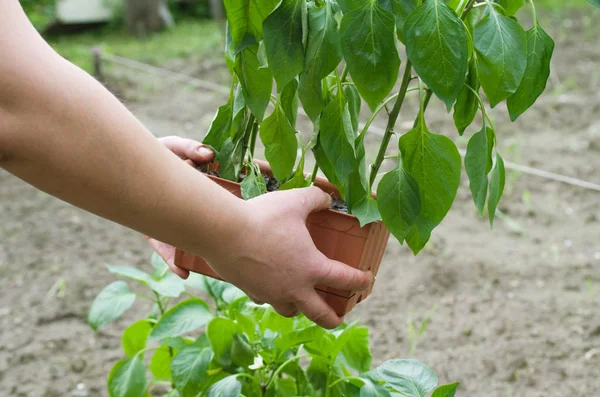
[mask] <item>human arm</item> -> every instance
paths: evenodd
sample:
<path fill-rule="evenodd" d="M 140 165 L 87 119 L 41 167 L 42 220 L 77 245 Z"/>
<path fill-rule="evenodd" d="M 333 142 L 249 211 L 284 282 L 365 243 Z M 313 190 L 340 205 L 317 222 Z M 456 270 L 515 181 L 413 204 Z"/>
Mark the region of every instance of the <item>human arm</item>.
<path fill-rule="evenodd" d="M 0 4 L 0 147 L 0 166 L 38 188 L 79 207 L 169 244 L 203 256 L 222 277 L 241 288 L 255 300 L 271 303 L 281 314 L 289 315 L 301 312 L 325 327 L 336 327 L 341 320 L 313 289 L 317 283 L 343 289 L 362 290 L 372 282 L 369 275 L 328 259 L 316 249 L 305 226 L 306 218 L 310 212 L 327 208 L 331 199 L 316 187 L 268 194 L 247 202 L 236 198 L 195 170 L 167 149 L 106 89 L 83 71 L 62 58 L 49 47 L 30 24 L 16 0 L 7 0 Z"/>

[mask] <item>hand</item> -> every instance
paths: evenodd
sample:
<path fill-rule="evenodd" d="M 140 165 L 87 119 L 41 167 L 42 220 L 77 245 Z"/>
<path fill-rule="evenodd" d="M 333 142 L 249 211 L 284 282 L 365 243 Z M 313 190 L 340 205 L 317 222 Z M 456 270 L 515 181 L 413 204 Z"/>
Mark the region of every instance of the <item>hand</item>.
<path fill-rule="evenodd" d="M 253 301 L 270 303 L 279 314 L 289 317 L 304 313 L 309 319 L 326 328 L 335 328 L 343 321 L 315 290 L 315 285 L 320 284 L 343 290 L 361 291 L 368 288 L 373 280 L 372 274 L 363 272 L 336 261 L 330 260 L 316 248 L 306 226 L 306 219 L 310 213 L 330 208 L 332 198 L 317 187 L 309 188 L 269 193 L 243 203 L 245 219 L 240 219 L 239 235 L 229 236 L 226 241 L 214 241 L 214 251 L 203 255 L 220 276 L 243 290 Z"/>
<path fill-rule="evenodd" d="M 174 136 L 159 138 L 159 141 L 176 155 L 192 166 L 210 162 L 214 159 L 214 152 L 208 148 L 204 146 L 199 142 Z M 185 280 L 189 277 L 189 271 L 180 268 L 174 265 L 175 253 L 175 247 L 161 242 L 152 238 L 146 237 L 151 246 L 165 261 L 173 272 Z"/>

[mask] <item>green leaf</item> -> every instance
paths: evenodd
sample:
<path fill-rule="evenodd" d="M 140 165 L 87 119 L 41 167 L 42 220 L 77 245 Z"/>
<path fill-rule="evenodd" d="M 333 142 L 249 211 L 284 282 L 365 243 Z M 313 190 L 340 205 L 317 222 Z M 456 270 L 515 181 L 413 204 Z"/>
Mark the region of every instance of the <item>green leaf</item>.
<path fill-rule="evenodd" d="M 232 363 L 232 356 L 231 358 L 234 335 L 240 332 L 240 331 L 236 323 L 228 319 L 217 317 L 212 320 L 207 326 L 206 333 L 212 347 L 214 354 L 215 361 L 220 365 L 224 367 L 229 367 Z"/>
<path fill-rule="evenodd" d="M 354 168 L 355 164 L 354 142 L 355 138 L 348 106 L 346 99 L 342 92 L 339 92 L 336 99 L 330 102 L 325 108 L 322 114 L 320 125 L 321 130 L 319 141 L 327 158 L 332 165 L 335 176 L 338 181 L 345 181 L 347 177 Z M 342 192 L 346 190 L 339 187 Z"/>
<path fill-rule="evenodd" d="M 373 381 L 369 379 L 361 379 L 364 383 L 362 387 L 360 388 L 360 392 L 359 397 L 391 397 L 390 393 L 384 386 L 380 385 Z"/>
<path fill-rule="evenodd" d="M 233 47 L 237 50 L 241 47 L 243 42 L 248 39 L 246 35 L 251 34 L 257 43 L 262 39 L 263 33 L 263 22 L 275 8 L 280 0 L 225 0 L 224 3 L 227 15 L 228 25 L 232 40 Z"/>
<path fill-rule="evenodd" d="M 121 342 L 124 352 L 128 357 L 132 357 L 146 347 L 147 340 L 152 329 L 152 324 L 148 321 L 144 319 L 136 322 L 129 326 L 124 332 L 122 336 Z"/>
<path fill-rule="evenodd" d="M 110 397 L 144 397 L 146 394 L 146 387 L 147 381 L 146 376 L 146 372 L 143 361 L 140 355 L 133 356 L 133 358 L 119 361 L 113 368 L 110 373 L 108 379 L 108 389 Z"/>
<path fill-rule="evenodd" d="M 538 23 L 533 28 L 527 31 L 527 67 L 520 85 L 516 92 L 508 98 L 507 103 L 510 116 L 513 122 L 522 114 L 534 104 L 537 99 L 545 90 L 550 73 L 550 65 L 555 45 L 552 39 L 542 28 Z"/>
<path fill-rule="evenodd" d="M 402 43 L 405 43 L 404 34 L 404 26 L 405 22 L 410 14 L 416 9 L 420 2 L 420 0 L 392 0 L 392 10 L 395 18 L 396 24 L 396 30 L 398 38 Z"/>
<path fill-rule="evenodd" d="M 525 2 L 525 0 L 494 0 L 494 1 L 502 6 L 506 12 L 507 17 L 508 16 L 514 16 L 518 10 L 524 6 Z"/>
<path fill-rule="evenodd" d="M 279 190 L 287 190 L 299 188 L 303 188 L 309 186 L 310 182 L 305 176 L 304 172 L 305 162 L 305 153 L 303 150 L 301 158 L 298 165 L 291 178 L 282 185 L 280 186 Z"/>
<path fill-rule="evenodd" d="M 369 331 L 367 327 L 347 327 L 337 339 L 343 342 L 341 352 L 350 367 L 360 372 L 368 372 L 371 368 L 372 356 L 370 351 L 369 342 Z"/>
<path fill-rule="evenodd" d="M 289 121 L 292 128 L 295 128 L 297 119 L 298 111 L 298 84 L 299 86 L 298 79 L 292 79 L 283 89 L 279 96 L 282 109 L 284 113 L 287 117 Z"/>
<path fill-rule="evenodd" d="M 219 152 L 227 139 L 229 138 L 232 125 L 233 115 L 233 107 L 229 102 L 228 104 L 221 106 L 218 110 L 209 128 L 209 130 L 203 141 L 204 144 L 212 147 L 215 151 Z"/>
<path fill-rule="evenodd" d="M 171 363 L 171 370 L 176 388 L 182 397 L 194 397 L 198 395 L 207 378 L 207 373 L 212 357 L 212 352 L 210 348 L 205 348 L 194 344 L 183 347 L 173 359 Z"/>
<path fill-rule="evenodd" d="M 254 363 L 254 359 L 256 354 L 249 342 L 243 334 L 236 333 L 233 337 L 233 341 L 231 349 L 231 357 L 232 363 L 240 367 L 246 368 Z"/>
<path fill-rule="evenodd" d="M 272 76 L 269 69 L 262 68 L 257 56 L 258 45 L 244 49 L 236 58 L 235 67 L 235 73 L 240 81 L 245 101 L 247 105 L 258 121 L 262 121 L 266 109 L 270 100 L 272 89 Z"/>
<path fill-rule="evenodd" d="M 244 179 L 241 184 L 241 190 L 242 196 L 245 200 L 249 200 L 259 196 L 267 192 L 267 188 L 266 184 L 262 175 L 257 175 L 255 171 L 250 171 L 248 175 Z"/>
<path fill-rule="evenodd" d="M 189 299 L 178 304 L 166 312 L 160 319 L 151 332 L 149 340 L 153 341 L 168 337 L 175 337 L 200 328 L 207 324 L 213 317 L 206 302 L 200 299 Z"/>
<path fill-rule="evenodd" d="M 361 101 L 360 94 L 355 86 L 349 85 L 344 88 L 344 93 L 347 99 L 350 116 L 351 121 L 354 133 L 357 134 L 358 132 L 361 107 Z"/>
<path fill-rule="evenodd" d="M 289 378 L 277 378 L 275 381 L 275 390 L 276 396 L 281 397 L 293 397 L 298 396 L 298 388 L 295 379 Z"/>
<path fill-rule="evenodd" d="M 363 199 L 353 206 L 351 213 L 358 219 L 361 227 L 371 223 L 376 222 L 382 219 L 382 216 L 379 210 L 377 201 L 371 196 L 368 196 Z"/>
<path fill-rule="evenodd" d="M 89 313 L 88 320 L 89 325 L 96 331 L 99 327 L 120 317 L 126 310 L 132 306 L 137 296 L 130 289 L 125 281 L 115 281 L 103 289 L 98 295 L 93 302 Z"/>
<path fill-rule="evenodd" d="M 505 169 L 504 162 L 501 156 L 497 152 L 496 157 L 496 162 L 494 167 L 492 171 L 492 175 L 490 185 L 490 195 L 488 203 L 488 210 L 490 221 L 490 225 L 493 227 L 496 211 L 499 202 L 503 194 L 505 186 Z"/>
<path fill-rule="evenodd" d="M 221 151 L 216 156 L 214 160 L 220 164 L 219 175 L 221 178 L 237 182 L 238 180 L 241 167 L 241 157 L 242 145 L 239 143 L 234 143 L 231 138 L 228 138 L 223 145 Z"/>
<path fill-rule="evenodd" d="M 456 390 L 457 390 L 460 383 L 455 383 L 441 386 L 436 389 L 433 393 L 431 397 L 455 397 Z"/>
<path fill-rule="evenodd" d="M 153 279 L 162 279 L 168 274 L 169 268 L 168 264 L 165 261 L 158 253 L 154 252 L 151 257 L 151 263 L 154 268 Z"/>
<path fill-rule="evenodd" d="M 411 229 L 415 225 L 420 212 L 421 203 L 420 205 L 419 187 L 415 179 L 404 170 L 400 161 L 398 167 L 394 170 L 389 172 L 383 177 L 378 186 L 377 194 L 379 209 L 381 213 L 384 223 L 397 240 L 403 243 Z"/>
<path fill-rule="evenodd" d="M 334 167 L 332 163 L 328 158 L 324 149 L 320 142 L 321 138 L 319 136 L 317 145 L 313 149 L 313 153 L 320 170 L 322 171 L 328 180 L 330 182 L 339 188 L 344 185 L 338 181 Z"/>
<path fill-rule="evenodd" d="M 325 0 L 321 7 L 314 2 L 308 2 L 308 34 L 304 70 L 300 77 L 300 97 L 305 111 L 313 121 L 317 119 L 325 106 L 321 81 L 335 69 L 342 59 L 340 39 L 335 18 L 334 4 L 333 0 Z"/>
<path fill-rule="evenodd" d="M 475 134 L 469 141 L 465 158 L 465 167 L 470 183 L 470 187 L 476 207 L 481 216 L 483 216 L 488 188 L 488 174 L 491 167 L 492 160 L 491 155 L 491 148 L 493 144 L 493 137 L 489 131 L 489 127 L 483 129 Z"/>
<path fill-rule="evenodd" d="M 446 105 L 449 111 L 457 98 L 465 82 L 468 65 L 468 38 L 466 30 L 460 18 L 441 0 L 427 0 L 411 13 L 407 19 L 404 26 L 407 54 L 415 70 L 423 81 Z"/>
<path fill-rule="evenodd" d="M 475 59 L 473 59 L 469 65 L 469 71 L 466 82 L 462 89 L 454 106 L 454 110 L 453 117 L 455 125 L 460 135 L 473 123 L 479 108 L 479 100 L 476 94 L 479 92 L 480 86 Z"/>
<path fill-rule="evenodd" d="M 361 95 L 373 110 L 390 92 L 396 83 L 400 61 L 397 51 L 394 34 L 395 28 L 395 22 L 393 14 L 381 6 L 378 1 L 362 0 L 360 6 L 345 14 L 342 20 L 340 30 L 342 49 L 348 68 L 353 80 Z"/>
<path fill-rule="evenodd" d="M 375 370 L 387 383 L 397 391 L 413 397 L 423 397 L 436 388 L 438 381 L 437 375 L 431 369 L 420 362 L 415 360 L 404 360 L 398 359 L 385 362 Z"/>
<path fill-rule="evenodd" d="M 279 182 L 283 181 L 292 173 L 296 160 L 298 148 L 298 144 L 294 130 L 279 104 L 278 104 L 271 116 L 270 116 L 261 123 L 260 130 L 260 136 L 262 141 L 265 146 L 265 156 L 272 168 L 274 175 Z"/>
<path fill-rule="evenodd" d="M 600 0 L 588 0 L 591 4 L 599 8 L 600 8 Z"/>
<path fill-rule="evenodd" d="M 147 273 L 138 269 L 130 267 L 107 265 L 107 269 L 113 274 L 137 281 L 147 286 L 162 296 L 178 298 L 185 289 L 185 284 L 183 280 L 177 276 L 171 273 L 166 273 L 161 279 L 155 279 Z"/>
<path fill-rule="evenodd" d="M 150 362 L 149 367 L 151 373 L 156 379 L 163 380 L 171 380 L 172 375 L 170 367 L 171 363 L 171 348 L 167 345 L 162 345 L 155 351 L 152 357 Z"/>
<path fill-rule="evenodd" d="M 265 20 L 263 26 L 264 41 L 268 61 L 272 72 L 278 86 L 282 88 L 299 74 L 303 70 L 304 64 L 304 54 L 302 22 L 302 16 L 306 11 L 306 0 L 282 0 L 278 7 Z"/>
<path fill-rule="evenodd" d="M 275 346 L 278 350 L 280 354 L 284 354 L 288 350 L 297 346 L 311 342 L 323 336 L 325 332 L 323 329 L 315 325 L 299 330 L 294 330 L 283 334 L 281 338 L 277 338 L 275 341 Z"/>
<path fill-rule="evenodd" d="M 525 32 L 518 22 L 501 14 L 492 7 L 488 7 L 482 19 L 474 27 L 474 43 L 477 54 L 479 79 L 492 108 L 515 92 L 520 84 L 527 66 L 527 41 Z"/>
<path fill-rule="evenodd" d="M 208 389 L 206 393 L 206 397 L 239 397 L 241 393 L 242 386 L 236 377 L 239 375 L 231 375 L 221 380 L 213 385 Z"/>
<path fill-rule="evenodd" d="M 398 142 L 402 155 L 404 170 L 416 180 L 419 189 L 420 207 L 420 212 L 415 225 L 408 234 L 406 241 L 415 254 L 421 251 L 429 239 L 433 229 L 439 225 L 449 211 L 455 198 L 460 183 L 462 159 L 454 143 L 447 137 L 431 133 L 427 128 L 425 120 L 421 118 L 415 128 L 401 137 Z"/>

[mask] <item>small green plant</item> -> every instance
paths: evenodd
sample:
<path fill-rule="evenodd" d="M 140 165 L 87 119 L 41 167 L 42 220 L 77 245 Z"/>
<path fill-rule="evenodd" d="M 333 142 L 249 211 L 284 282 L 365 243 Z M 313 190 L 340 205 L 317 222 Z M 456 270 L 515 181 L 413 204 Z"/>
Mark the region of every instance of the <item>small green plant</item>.
<path fill-rule="evenodd" d="M 232 77 L 231 94 L 228 102 L 219 108 L 204 142 L 215 149 L 223 178 L 238 181 L 245 161 L 252 161 L 258 136 L 262 139 L 266 156 L 282 189 L 302 187 L 312 184 L 319 168 L 338 189 L 350 212 L 358 218 L 362 225 L 381 220 L 401 243 L 405 241 L 416 255 L 422 250 L 453 204 L 460 182 L 462 166 L 461 157 L 453 140 L 428 130 L 425 114 L 433 95 L 441 100 L 453 117 L 458 132 L 461 136 L 481 113 L 481 123 L 469 141 L 465 162 L 465 168 L 478 212 L 483 216 L 486 205 L 492 226 L 506 180 L 503 157 L 498 153 L 497 136 L 480 91 L 485 92 L 490 108 L 505 101 L 513 121 L 530 108 L 546 88 L 555 43 L 541 26 L 532 0 L 224 0 L 228 22 L 226 58 Z M 386 111 L 387 125 L 376 158 L 368 166 L 365 139 L 377 114 Z M 397 131 L 396 126 L 406 98 L 412 91 L 420 96 L 420 106 L 411 131 Z M 313 124 L 313 139 L 305 146 L 295 137 L 299 103 Z M 393 136 L 397 141 L 397 165 L 374 186 Z M 251 169 L 245 199 L 264 193 L 266 189 Z M 527 3 L 531 6 L 533 27 L 526 31 L 514 15 Z M 316 160 L 316 168 L 305 178 L 304 157 L 311 150 Z M 359 123 L 366 107 L 369 113 L 366 124 Z M 398 49 L 403 47 L 407 53 L 402 61 Z M 376 187 L 377 199 L 370 192 Z M 273 80 L 277 89 L 273 95 Z M 270 104 L 273 110 L 266 114 Z"/>
<path fill-rule="evenodd" d="M 438 378 L 430 368 L 415 360 L 389 360 L 372 370 L 368 328 L 356 324 L 344 325 L 333 331 L 327 331 L 313 324 L 304 317 L 286 318 L 279 315 L 269 306 L 253 304 L 237 287 L 195 274 L 185 281 L 172 274 L 162 259 L 155 254 L 152 259 L 153 274 L 131 267 L 108 266 L 108 270 L 114 274 L 136 282 L 147 288 L 151 294 L 134 293 L 125 281 L 115 281 L 99 293 L 90 310 L 89 323 L 94 330 L 119 317 L 140 298 L 153 302 L 148 314 L 127 327 L 122 336 L 123 359 L 115 364 L 108 378 L 108 390 L 111 397 L 144 397 L 158 394 L 173 397 L 218 396 L 222 397 L 297 396 L 361 396 L 411 396 L 454 397 L 459 383 L 437 387 Z M 212 298 L 213 307 L 187 290 L 199 290 Z"/>

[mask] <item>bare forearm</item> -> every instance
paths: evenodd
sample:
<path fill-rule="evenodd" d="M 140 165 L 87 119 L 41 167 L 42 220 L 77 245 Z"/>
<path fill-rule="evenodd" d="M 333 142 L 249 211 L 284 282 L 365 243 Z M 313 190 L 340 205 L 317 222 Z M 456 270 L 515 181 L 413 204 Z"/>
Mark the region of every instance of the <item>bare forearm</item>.
<path fill-rule="evenodd" d="M 127 110 L 120 102 L 92 78 L 57 55 L 30 29 L 17 24 L 10 38 L 5 35 L 0 44 L 4 54 L 8 52 L 13 56 L 11 64 L 0 64 L 0 71 L 5 77 L 0 80 L 0 132 L 4 155 L 3 168 L 41 189 L 68 202 L 129 227 L 167 242 L 197 252 L 208 249 L 198 233 L 200 224 L 214 236 L 220 233 L 224 237 L 234 232 L 237 227 L 234 223 L 242 203 L 198 173 L 162 146 Z M 17 48 L 14 41 L 20 39 L 31 48 Z"/>

